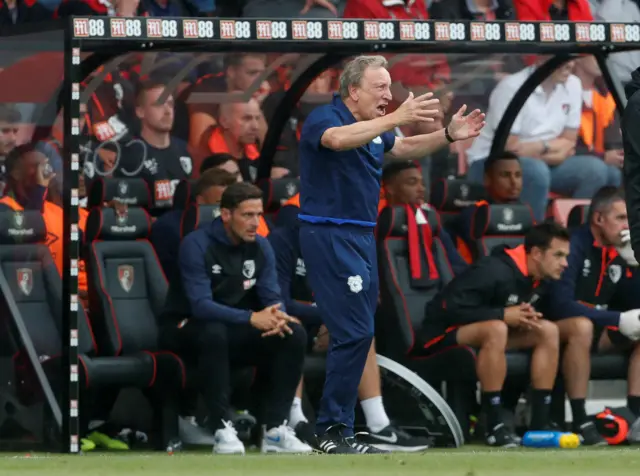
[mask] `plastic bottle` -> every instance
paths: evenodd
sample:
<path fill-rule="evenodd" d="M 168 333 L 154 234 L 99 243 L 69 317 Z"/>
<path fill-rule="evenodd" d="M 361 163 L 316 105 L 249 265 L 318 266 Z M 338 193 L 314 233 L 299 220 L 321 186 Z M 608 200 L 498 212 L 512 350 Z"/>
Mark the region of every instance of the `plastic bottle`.
<path fill-rule="evenodd" d="M 580 440 L 577 434 L 555 431 L 529 431 L 524 436 L 522 440 L 522 445 L 526 447 L 541 448 L 577 448 L 580 444 Z"/>

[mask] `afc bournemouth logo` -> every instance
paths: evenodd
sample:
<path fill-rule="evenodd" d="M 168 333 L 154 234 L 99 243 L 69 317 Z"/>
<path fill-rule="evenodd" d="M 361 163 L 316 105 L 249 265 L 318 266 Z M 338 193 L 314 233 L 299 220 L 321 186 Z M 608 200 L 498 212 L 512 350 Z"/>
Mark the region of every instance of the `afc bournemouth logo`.
<path fill-rule="evenodd" d="M 118 268 L 118 279 L 122 288 L 125 292 L 129 292 L 132 288 L 134 280 L 134 268 L 130 265 L 119 265 Z"/>
<path fill-rule="evenodd" d="M 17 270 L 17 280 L 18 286 L 20 290 L 25 296 L 29 296 L 31 294 L 33 287 L 33 274 L 31 269 L 27 268 L 21 268 Z"/>
<path fill-rule="evenodd" d="M 242 272 L 244 277 L 248 279 L 254 278 L 253 277 L 255 273 L 255 261 L 253 260 L 245 260 L 243 264 Z"/>
<path fill-rule="evenodd" d="M 116 219 L 117 225 L 122 227 L 123 226 L 127 224 L 128 218 L 128 212 L 125 208 L 121 210 L 117 210 L 116 213 Z"/>
<path fill-rule="evenodd" d="M 126 196 L 128 193 L 128 183 L 123 181 L 120 181 L 118 185 L 118 191 L 121 197 L 122 196 Z"/>
<path fill-rule="evenodd" d="M 514 214 L 513 210 L 509 208 L 505 208 L 503 211 L 503 219 L 505 223 L 509 224 L 513 221 L 514 215 Z"/>

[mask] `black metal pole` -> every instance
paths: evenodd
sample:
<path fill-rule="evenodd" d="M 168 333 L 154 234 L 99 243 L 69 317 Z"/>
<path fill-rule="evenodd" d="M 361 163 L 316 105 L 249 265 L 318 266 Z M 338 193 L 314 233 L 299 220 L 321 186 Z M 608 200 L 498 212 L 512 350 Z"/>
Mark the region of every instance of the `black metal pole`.
<path fill-rule="evenodd" d="M 62 92 L 64 112 L 64 156 L 63 179 L 63 267 L 62 306 L 61 313 L 63 320 L 62 332 L 63 340 L 63 375 L 67 375 L 68 385 L 64 386 L 63 411 L 63 436 L 62 451 L 68 453 L 79 453 L 79 388 L 78 349 L 78 308 L 81 304 L 78 297 L 79 226 L 79 198 L 78 194 L 80 166 L 79 159 L 79 137 L 81 132 L 80 119 L 80 85 L 81 77 L 80 42 L 72 39 L 73 26 L 70 18 L 65 33 L 65 75 Z"/>

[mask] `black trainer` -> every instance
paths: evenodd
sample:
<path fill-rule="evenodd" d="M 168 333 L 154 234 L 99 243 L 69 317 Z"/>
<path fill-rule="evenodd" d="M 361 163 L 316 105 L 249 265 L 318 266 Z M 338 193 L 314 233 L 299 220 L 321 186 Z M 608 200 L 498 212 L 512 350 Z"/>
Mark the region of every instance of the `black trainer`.
<path fill-rule="evenodd" d="M 317 447 L 317 440 L 313 426 L 308 422 L 302 421 L 296 425 L 295 430 L 296 436 L 302 441 L 313 447 Z"/>
<path fill-rule="evenodd" d="M 515 448 L 519 446 L 519 443 L 515 436 L 508 429 L 504 423 L 500 423 L 493 428 L 486 436 L 486 442 L 488 446 L 507 449 L 510 448 Z"/>
<path fill-rule="evenodd" d="M 379 449 L 365 442 L 365 438 L 369 435 L 365 432 L 359 432 L 354 436 L 345 438 L 348 444 L 360 454 L 385 454 L 390 452 L 388 451 Z"/>
<path fill-rule="evenodd" d="M 416 452 L 423 451 L 431 447 L 433 443 L 430 438 L 419 436 L 414 436 L 390 424 L 379 432 L 372 432 L 363 434 L 360 440 L 378 449 L 393 452 Z"/>
<path fill-rule="evenodd" d="M 360 454 L 345 438 L 342 432 L 346 425 L 334 425 L 329 427 L 323 435 L 316 435 L 316 444 L 314 448 L 316 451 L 327 454 Z"/>
<path fill-rule="evenodd" d="M 582 445 L 587 446 L 607 446 L 608 442 L 604 438 L 599 432 L 594 422 L 589 421 L 584 423 L 583 423 L 577 427 L 574 427 L 574 431 L 579 437 Z"/>

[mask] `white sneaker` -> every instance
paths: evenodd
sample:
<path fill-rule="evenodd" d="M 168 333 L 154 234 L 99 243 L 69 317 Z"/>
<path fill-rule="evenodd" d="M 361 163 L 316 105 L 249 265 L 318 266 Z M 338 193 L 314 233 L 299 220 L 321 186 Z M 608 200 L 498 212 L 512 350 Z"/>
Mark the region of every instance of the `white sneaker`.
<path fill-rule="evenodd" d="M 214 438 L 213 453 L 218 454 L 245 454 L 245 449 L 244 445 L 237 436 L 237 432 L 231 423 L 227 421 L 223 421 L 224 427 L 215 431 Z"/>
<path fill-rule="evenodd" d="M 307 444 L 298 439 L 293 428 L 288 426 L 286 420 L 283 425 L 271 429 L 264 433 L 262 443 L 262 453 L 267 453 L 271 452 L 280 453 L 312 453 L 313 449 Z"/>

